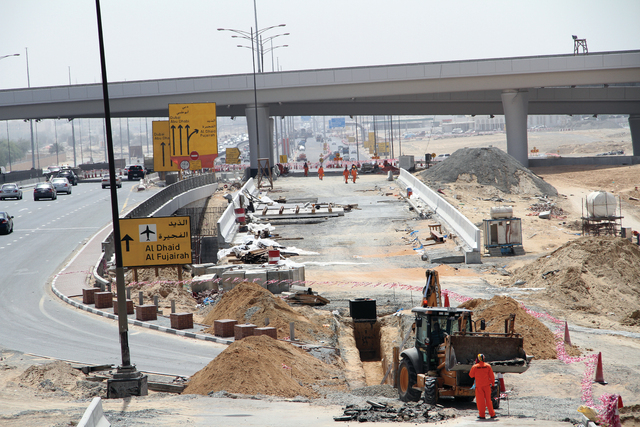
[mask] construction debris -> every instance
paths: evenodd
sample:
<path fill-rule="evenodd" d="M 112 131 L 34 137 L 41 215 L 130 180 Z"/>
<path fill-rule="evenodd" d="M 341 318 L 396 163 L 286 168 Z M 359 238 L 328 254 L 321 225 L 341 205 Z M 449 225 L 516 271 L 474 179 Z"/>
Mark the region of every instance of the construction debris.
<path fill-rule="evenodd" d="M 319 305 L 325 305 L 331 302 L 329 300 L 321 296 L 316 292 L 313 292 L 311 288 L 303 288 L 298 286 L 292 285 L 290 289 L 297 292 L 293 293 L 282 293 L 285 295 L 285 299 L 289 302 L 300 303 L 300 304 L 316 306 Z"/>
<path fill-rule="evenodd" d="M 334 417 L 335 421 L 381 422 L 411 422 L 422 423 L 442 421 L 456 416 L 451 411 L 445 409 L 440 405 L 429 405 L 425 403 L 406 403 L 398 408 L 386 403 L 375 402 L 367 400 L 369 406 L 363 407 L 359 407 L 355 405 L 349 405 L 345 407 L 343 415 Z"/>

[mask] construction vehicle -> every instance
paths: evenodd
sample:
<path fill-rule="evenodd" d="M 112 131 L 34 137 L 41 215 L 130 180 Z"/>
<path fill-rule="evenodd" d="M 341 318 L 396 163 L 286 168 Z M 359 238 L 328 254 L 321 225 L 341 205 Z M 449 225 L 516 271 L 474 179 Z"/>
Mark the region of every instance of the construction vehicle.
<path fill-rule="evenodd" d="M 505 333 L 485 333 L 485 319 L 472 320 L 472 311 L 463 308 L 443 307 L 438 272 L 434 270 L 426 270 L 427 281 L 423 291 L 422 306 L 411 309 L 415 316 L 415 343 L 413 347 L 402 351 L 397 375 L 399 398 L 404 401 L 419 401 L 423 393 L 425 402 L 429 404 L 436 404 L 442 396 L 450 396 L 463 401 L 471 401 L 475 398 L 474 381 L 468 373 L 475 362 L 477 354 L 485 354 L 485 362 L 490 365 L 495 373 L 521 373 L 526 371 L 532 358 L 527 356 L 523 347 L 523 336 L 514 332 L 515 314 L 511 314 L 505 322 Z M 492 391 L 493 408 L 498 408 L 500 401 L 499 383 L 497 378 Z"/>

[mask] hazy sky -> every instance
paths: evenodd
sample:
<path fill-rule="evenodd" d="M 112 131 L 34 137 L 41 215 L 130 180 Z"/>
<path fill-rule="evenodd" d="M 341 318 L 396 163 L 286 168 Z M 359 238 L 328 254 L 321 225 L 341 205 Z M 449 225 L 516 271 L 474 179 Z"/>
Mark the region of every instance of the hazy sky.
<path fill-rule="evenodd" d="M 315 69 L 322 68 L 556 54 L 572 54 L 573 48 L 572 33 L 587 39 L 590 52 L 640 49 L 640 0 L 441 0 L 400 0 L 396 1 L 364 0 L 256 0 L 259 29 L 285 23 L 286 27 L 266 31 L 264 37 L 287 32 L 291 35 L 273 39 L 274 45 L 289 44 L 288 48 L 274 49 L 274 58 L 283 70 Z M 255 26 L 253 0 L 101 0 L 109 81 L 137 80 L 242 73 L 252 72 L 251 50 L 235 47 L 245 40 L 231 38 L 232 33 L 216 31 L 221 27 L 248 31 Z M 28 51 L 31 86 L 68 85 L 70 73 L 72 84 L 97 83 L 101 81 L 95 5 L 95 0 L 0 0 L 0 56 L 19 53 L 20 57 L 10 57 L 0 60 L 0 89 L 27 87 L 26 47 Z M 265 55 L 265 71 L 271 71 L 271 53 Z"/>

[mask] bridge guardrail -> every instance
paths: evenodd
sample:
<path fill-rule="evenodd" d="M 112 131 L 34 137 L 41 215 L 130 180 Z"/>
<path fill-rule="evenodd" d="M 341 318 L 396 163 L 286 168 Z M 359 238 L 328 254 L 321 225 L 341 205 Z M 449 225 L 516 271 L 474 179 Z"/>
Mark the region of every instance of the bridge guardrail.
<path fill-rule="evenodd" d="M 481 246 L 481 231 L 467 218 L 454 207 L 414 176 L 404 169 L 400 169 L 400 175 L 398 179 L 402 181 L 406 186 L 412 188 L 413 194 L 417 196 L 430 206 L 439 217 L 443 219 L 447 224 L 464 242 L 474 252 L 480 252 Z"/>

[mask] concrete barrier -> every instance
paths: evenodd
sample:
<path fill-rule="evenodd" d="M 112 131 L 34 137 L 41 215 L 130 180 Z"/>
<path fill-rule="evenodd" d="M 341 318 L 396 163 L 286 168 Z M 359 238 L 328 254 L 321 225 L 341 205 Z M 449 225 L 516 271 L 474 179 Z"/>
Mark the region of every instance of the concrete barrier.
<path fill-rule="evenodd" d="M 257 196 L 259 192 L 255 185 L 253 178 L 249 178 L 243 186 L 233 197 L 227 208 L 217 222 L 218 232 L 218 247 L 221 248 L 229 247 L 237 232 L 236 216 L 234 210 L 240 207 L 239 197 L 247 197 L 243 194 L 249 194 L 253 196 Z M 248 206 L 248 201 L 244 202 L 243 206 Z"/>
<path fill-rule="evenodd" d="M 84 413 L 77 427 L 110 427 L 111 425 L 107 419 L 104 416 L 102 405 L 100 397 L 95 397 L 87 409 Z"/>
<path fill-rule="evenodd" d="M 472 252 L 480 252 L 481 244 L 481 232 L 472 222 L 445 200 L 410 173 L 404 169 L 400 169 L 400 175 L 398 179 L 405 187 L 411 187 L 415 196 L 423 200 L 447 225 L 449 229 L 454 231 L 459 236 Z"/>

